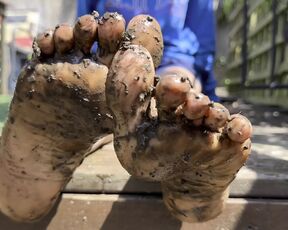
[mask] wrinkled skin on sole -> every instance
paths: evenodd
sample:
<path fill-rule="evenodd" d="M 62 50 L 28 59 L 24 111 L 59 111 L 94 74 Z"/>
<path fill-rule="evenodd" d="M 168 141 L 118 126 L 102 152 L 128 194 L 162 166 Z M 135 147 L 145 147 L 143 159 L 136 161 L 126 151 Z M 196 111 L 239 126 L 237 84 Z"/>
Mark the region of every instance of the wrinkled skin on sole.
<path fill-rule="evenodd" d="M 74 39 L 73 28 L 67 25 L 61 25 L 56 27 L 55 31 L 48 31 L 38 37 L 34 44 L 35 56 L 31 62 L 26 65 L 21 72 L 10 108 L 8 121 L 3 130 L 1 142 L 0 169 L 0 208 L 3 213 L 17 220 L 24 221 L 31 221 L 44 215 L 49 211 L 62 189 L 68 181 L 76 167 L 81 163 L 85 155 L 99 138 L 112 132 L 111 121 L 111 116 L 105 102 L 105 83 L 108 71 L 107 67 L 85 57 L 85 53 L 80 50 L 87 49 L 86 45 Z M 83 33 L 78 22 L 74 29 L 79 34 Z M 96 24 L 96 19 L 91 16 L 94 21 Z M 95 30 L 95 26 L 90 29 Z"/>
<path fill-rule="evenodd" d="M 147 15 L 138 15 L 129 22 L 125 33 L 125 21 L 122 16 L 116 13 L 107 13 L 100 17 L 96 11 L 92 14 L 80 17 L 73 28 L 63 23 L 53 30 L 48 30 L 37 37 L 33 45 L 34 57 L 22 70 L 10 108 L 8 120 L 2 132 L 0 155 L 0 210 L 14 220 L 30 222 L 40 218 L 48 212 L 77 167 L 98 140 L 109 133 L 114 133 L 114 145 L 117 156 L 122 165 L 131 175 L 148 180 L 160 181 L 162 185 L 164 202 L 172 214 L 182 221 L 196 222 L 209 220 L 221 213 L 224 202 L 228 195 L 227 188 L 249 155 L 251 147 L 250 140 L 252 129 L 250 122 L 241 115 L 230 115 L 228 110 L 220 104 L 214 103 L 193 87 L 190 74 L 180 67 L 170 68 L 162 73 L 159 81 L 155 81 L 155 69 L 160 63 L 163 50 L 163 40 L 159 24 L 155 19 Z M 95 60 L 89 54 L 90 48 L 95 41 L 99 42 Z"/>
<path fill-rule="evenodd" d="M 211 103 L 202 93 L 190 92 L 194 89 L 187 90 L 190 84 L 181 77 L 167 75 L 162 77 L 156 87 L 156 100 L 158 112 L 158 117 L 151 120 L 146 114 L 151 96 L 151 92 L 142 89 L 148 89 L 152 81 L 149 77 L 151 73 L 144 68 L 142 63 L 134 63 L 134 69 L 139 69 L 146 72 L 147 81 L 139 80 L 142 84 L 135 87 L 134 70 L 126 71 L 124 80 L 121 70 L 123 65 L 128 65 L 125 61 L 125 56 L 130 54 L 132 48 L 118 52 L 111 66 L 117 70 L 108 73 L 106 92 L 108 104 L 112 111 L 116 123 L 114 129 L 114 145 L 118 158 L 125 169 L 132 175 L 149 180 L 162 182 L 164 202 L 173 215 L 183 221 L 194 222 L 205 221 L 215 217 L 220 214 L 224 206 L 224 202 L 228 195 L 227 188 L 234 178 L 239 169 L 243 166 L 251 150 L 250 138 L 252 130 L 251 125 L 247 119 L 240 115 L 230 117 L 229 112 L 221 105 Z M 191 109 L 191 105 L 187 106 L 192 100 L 198 110 Z M 118 81 L 125 81 L 125 88 Z M 134 50 L 135 55 L 139 55 L 139 50 Z M 237 131 L 238 140 L 233 136 Z M 140 100 L 141 95 L 145 95 L 144 100 Z M 146 58 L 148 64 L 150 59 Z"/>
<path fill-rule="evenodd" d="M 88 67 L 84 67 L 84 63 L 75 64 L 61 63 L 53 64 L 30 63 L 20 76 L 10 109 L 8 121 L 3 130 L 1 142 L 0 175 L 1 184 L 0 189 L 0 203 L 1 211 L 17 219 L 32 220 L 40 214 L 49 210 L 52 203 L 56 200 L 57 196 L 75 169 L 81 162 L 85 154 L 100 137 L 111 132 L 111 118 L 106 107 L 103 96 L 105 87 L 94 84 L 99 81 L 105 82 L 107 68 L 91 62 Z M 74 76 L 76 71 L 81 72 L 80 79 Z M 104 125 L 100 127 L 99 122 Z M 86 126 L 88 121 L 90 125 Z"/>
<path fill-rule="evenodd" d="M 233 180 L 236 174 L 246 161 L 251 149 L 250 137 L 252 133 L 252 126 L 246 118 L 239 114 L 230 116 L 229 111 L 221 104 L 211 102 L 208 97 L 194 90 L 188 76 L 183 75 L 183 71 L 163 74 L 157 84 L 154 92 L 153 83 L 154 68 L 151 56 L 144 47 L 136 47 L 131 45 L 124 50 L 118 51 L 113 60 L 106 82 L 106 91 L 107 103 L 112 112 L 115 121 L 114 132 L 114 147 L 119 160 L 124 168 L 132 175 L 151 181 L 160 181 L 162 185 L 164 202 L 173 215 L 182 221 L 193 222 L 206 221 L 219 215 L 223 208 L 225 200 L 228 195 L 228 186 Z M 158 117 L 149 116 L 149 104 L 154 93 Z M 128 68 L 133 62 L 133 67 Z"/>

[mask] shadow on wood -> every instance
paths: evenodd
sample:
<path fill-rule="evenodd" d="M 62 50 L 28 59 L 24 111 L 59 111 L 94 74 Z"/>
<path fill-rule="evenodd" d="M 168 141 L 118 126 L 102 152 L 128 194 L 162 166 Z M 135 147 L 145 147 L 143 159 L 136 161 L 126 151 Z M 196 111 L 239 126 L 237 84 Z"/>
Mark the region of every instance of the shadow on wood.
<path fill-rule="evenodd" d="M 181 229 L 182 223 L 178 220 L 172 217 L 164 205 L 161 194 L 157 195 L 145 194 L 144 193 L 136 196 L 128 195 L 120 195 L 118 200 L 114 202 L 111 210 L 101 228 L 101 230 L 111 230 L 115 229 L 128 230 L 135 230 L 133 229 L 142 230 L 152 229 L 163 230 L 176 230 Z M 125 186 L 128 191 L 130 187 L 135 186 L 135 178 L 130 178 Z"/>
<path fill-rule="evenodd" d="M 32 223 L 24 223 L 16 222 L 3 215 L 4 214 L 0 213 L 0 229 L 3 230 L 43 230 L 47 229 L 47 228 L 55 215 L 56 215 L 58 207 L 61 201 L 61 198 L 59 198 L 56 203 L 54 207 L 50 211 L 47 216 L 46 216 L 42 219 L 38 221 L 36 221 Z"/>

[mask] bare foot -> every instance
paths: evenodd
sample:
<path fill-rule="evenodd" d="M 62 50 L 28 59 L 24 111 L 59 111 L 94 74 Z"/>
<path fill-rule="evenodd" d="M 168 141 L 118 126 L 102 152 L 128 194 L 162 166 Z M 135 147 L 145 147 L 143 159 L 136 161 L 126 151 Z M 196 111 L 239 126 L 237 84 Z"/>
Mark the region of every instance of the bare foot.
<path fill-rule="evenodd" d="M 161 76 L 154 91 L 154 71 L 152 59 L 146 49 L 140 46 L 129 45 L 117 52 L 113 61 L 107 78 L 106 89 L 107 103 L 112 111 L 115 122 L 114 131 L 114 145 L 118 158 L 123 166 L 131 175 L 150 180 L 161 181 L 162 185 L 164 202 L 173 215 L 182 221 L 195 222 L 206 221 L 220 214 L 228 194 L 228 186 L 232 181 L 238 171 L 244 164 L 250 152 L 251 146 L 250 138 L 252 130 L 250 122 L 244 117 L 238 114 L 230 116 L 229 111 L 220 104 L 211 102 L 208 97 L 194 90 L 188 76 L 181 71 L 167 72 Z M 158 116 L 151 116 L 150 111 L 151 96 L 155 93 L 157 112 Z"/>
<path fill-rule="evenodd" d="M 1 142 L 0 169 L 0 210 L 5 214 L 18 221 L 32 221 L 46 214 L 50 209 L 75 169 L 82 161 L 85 155 L 99 138 L 112 132 L 112 118 L 106 105 L 105 90 L 105 83 L 108 71 L 108 67 L 100 63 L 96 63 L 91 57 L 90 49 L 98 36 L 101 49 L 101 61 L 108 65 L 120 44 L 120 40 L 125 29 L 125 22 L 122 16 L 116 13 L 105 14 L 105 18 L 98 18 L 97 13 L 80 17 L 74 27 L 65 24 L 59 25 L 53 30 L 48 30 L 37 37 L 33 45 L 34 53 L 33 59 L 23 68 L 18 80 L 16 90 L 10 108 L 8 120 L 3 130 Z M 110 26 L 110 32 L 102 29 Z"/>

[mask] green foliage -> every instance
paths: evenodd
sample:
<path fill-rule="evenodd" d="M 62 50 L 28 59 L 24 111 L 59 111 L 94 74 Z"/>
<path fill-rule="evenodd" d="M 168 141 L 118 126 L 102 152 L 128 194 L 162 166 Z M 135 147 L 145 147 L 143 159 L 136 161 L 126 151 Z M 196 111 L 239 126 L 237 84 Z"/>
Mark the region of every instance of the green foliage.
<path fill-rule="evenodd" d="M 11 100 L 11 96 L 1 95 L 0 96 L 0 129 L 1 131 L 7 118 L 9 107 L 10 102 Z"/>
<path fill-rule="evenodd" d="M 223 0 L 223 14 L 227 17 L 230 13 L 232 10 L 234 4 L 235 6 L 235 0 Z"/>
<path fill-rule="evenodd" d="M 242 4 L 243 0 L 222 0 L 222 4 L 220 10 L 220 12 L 218 12 L 218 21 L 219 23 L 226 22 L 229 16 L 233 10 L 235 6 L 241 2 Z"/>

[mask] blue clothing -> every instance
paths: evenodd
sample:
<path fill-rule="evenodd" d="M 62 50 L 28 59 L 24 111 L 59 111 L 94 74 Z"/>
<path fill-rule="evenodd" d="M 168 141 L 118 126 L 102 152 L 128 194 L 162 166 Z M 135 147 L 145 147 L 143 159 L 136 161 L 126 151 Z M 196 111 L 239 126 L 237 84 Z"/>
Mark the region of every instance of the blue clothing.
<path fill-rule="evenodd" d="M 107 11 L 112 12 L 117 12 L 123 15 L 126 21 L 129 22 L 131 18 L 138 14 L 149 14 L 157 19 L 161 27 L 164 40 L 164 52 L 160 68 L 170 65 L 176 65 L 185 67 L 195 74 L 200 79 L 203 88 L 203 92 L 209 96 L 211 100 L 218 101 L 215 91 L 216 83 L 213 73 L 213 69 L 215 46 L 215 30 L 213 8 L 213 0 L 142 0 L 78 0 L 78 16 L 97 10 L 101 16 Z"/>

